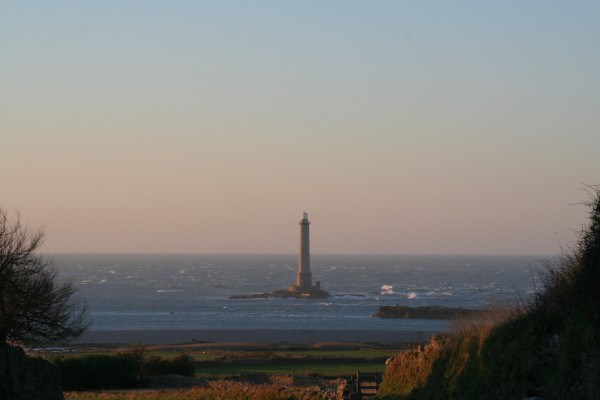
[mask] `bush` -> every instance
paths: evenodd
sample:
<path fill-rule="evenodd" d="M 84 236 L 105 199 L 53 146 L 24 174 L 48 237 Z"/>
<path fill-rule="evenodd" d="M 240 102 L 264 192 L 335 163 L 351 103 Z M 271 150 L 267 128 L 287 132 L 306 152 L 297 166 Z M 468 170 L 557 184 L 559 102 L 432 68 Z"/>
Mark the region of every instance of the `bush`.
<path fill-rule="evenodd" d="M 81 357 L 65 358 L 55 360 L 55 364 L 59 367 L 62 378 L 63 388 L 65 390 L 100 389 L 106 389 L 129 388 L 137 386 L 136 371 L 136 366 L 135 362 L 131 357 L 124 355 L 90 355 Z"/>
<path fill-rule="evenodd" d="M 0 342 L 0 399 L 30 399 L 63 400 L 60 379 L 60 374 L 58 368 L 50 362 L 41 358 L 27 356 L 21 347 L 10 346 Z"/>
<path fill-rule="evenodd" d="M 193 376 L 195 371 L 194 365 L 193 358 L 184 354 L 182 354 L 177 356 L 171 360 L 171 373 L 177 375 L 189 376 Z"/>
<path fill-rule="evenodd" d="M 141 368 L 141 375 L 146 377 L 150 376 L 171 375 L 194 376 L 194 363 L 192 357 L 184 354 L 181 354 L 170 360 L 163 359 L 156 356 L 146 358 L 142 363 Z"/>

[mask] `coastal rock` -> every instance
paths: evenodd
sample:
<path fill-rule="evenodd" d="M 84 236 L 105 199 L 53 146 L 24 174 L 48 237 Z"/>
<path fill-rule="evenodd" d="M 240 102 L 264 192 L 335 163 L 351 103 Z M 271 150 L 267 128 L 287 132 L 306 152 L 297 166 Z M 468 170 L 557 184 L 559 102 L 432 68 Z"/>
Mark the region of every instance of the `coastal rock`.
<path fill-rule="evenodd" d="M 478 309 L 470 309 L 449 307 L 434 305 L 415 307 L 400 305 L 396 305 L 394 306 L 380 306 L 378 312 L 371 316 L 375 318 L 387 318 L 410 319 L 440 319 L 475 318 L 482 316 L 487 311 Z"/>
<path fill-rule="evenodd" d="M 266 292 L 264 293 L 246 294 L 234 295 L 229 297 L 229 299 L 254 299 L 269 298 L 273 297 L 271 293 Z"/>

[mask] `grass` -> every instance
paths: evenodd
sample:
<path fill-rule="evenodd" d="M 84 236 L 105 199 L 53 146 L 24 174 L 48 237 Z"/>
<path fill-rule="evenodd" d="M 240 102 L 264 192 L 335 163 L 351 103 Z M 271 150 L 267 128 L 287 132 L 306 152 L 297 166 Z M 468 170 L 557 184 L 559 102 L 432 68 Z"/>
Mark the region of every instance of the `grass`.
<path fill-rule="evenodd" d="M 182 353 L 192 357 L 197 364 L 197 374 L 204 376 L 230 376 L 248 372 L 254 372 L 284 374 L 290 374 L 294 371 L 301 374 L 312 373 L 330 376 L 345 375 L 359 370 L 369 372 L 377 370 L 381 371 L 384 367 L 384 360 L 397 353 L 399 349 L 370 347 L 358 348 L 336 348 L 307 346 L 300 348 L 281 350 L 257 350 L 252 348 L 248 350 L 204 350 L 186 345 L 180 346 L 147 346 L 143 351 L 143 357 L 160 357 L 167 360 L 172 359 Z M 47 358 L 74 358 L 93 355 L 109 355 L 117 353 L 127 353 L 135 350 L 136 346 L 128 347 L 115 347 L 111 348 L 79 347 L 74 352 L 57 356 L 49 354 Z"/>
<path fill-rule="evenodd" d="M 228 399 L 245 400 L 335 400 L 334 392 L 321 390 L 317 387 L 308 387 L 304 388 L 294 387 L 285 387 L 278 385 L 250 385 L 238 382 L 222 381 L 214 381 L 207 387 L 201 387 L 184 390 L 161 390 L 117 392 L 65 392 L 65 399 L 88 400 L 223 400 Z"/>
<path fill-rule="evenodd" d="M 264 360 L 281 360 L 316 359 L 379 359 L 389 357 L 397 352 L 397 349 L 375 349 L 367 348 L 351 349 L 323 350 L 313 349 L 285 351 L 253 351 L 241 350 L 237 351 L 215 350 L 202 351 L 198 350 L 187 351 L 183 349 L 154 349 L 150 348 L 146 353 L 147 356 L 158 356 L 164 358 L 171 358 L 179 354 L 184 353 L 193 357 L 195 361 L 214 361 L 237 360 L 259 359 Z"/>
<path fill-rule="evenodd" d="M 345 346 L 338 344 L 327 344 L 321 343 L 316 345 L 299 347 L 283 346 L 272 346 L 266 345 L 260 348 L 237 345 L 231 349 L 229 344 L 220 344 L 221 348 L 216 349 L 202 345 L 145 346 L 144 356 L 149 357 L 154 356 L 169 359 L 183 353 L 192 357 L 198 362 L 233 360 L 256 359 L 267 360 L 280 359 L 284 360 L 313 359 L 378 359 L 390 357 L 398 352 L 398 348 L 391 348 L 380 346 L 353 345 Z M 135 346 L 124 347 L 120 346 L 79 346 L 70 347 L 70 352 L 59 356 L 64 357 L 76 357 L 84 355 L 109 355 L 118 352 L 131 352 Z M 49 358 L 55 357 L 52 353 L 46 353 Z"/>
<path fill-rule="evenodd" d="M 348 363 L 344 362 L 330 363 L 308 362 L 297 362 L 297 363 L 281 365 L 282 364 L 271 364 L 267 363 L 259 365 L 224 365 L 212 367 L 203 367 L 195 373 L 199 376 L 213 377 L 218 376 L 234 376 L 246 373 L 256 373 L 279 374 L 291 375 L 293 373 L 299 375 L 303 375 L 316 374 L 321 376 L 336 377 L 345 377 L 353 375 L 356 371 L 367 372 L 383 371 L 385 368 L 385 364 L 381 362 L 362 362 Z"/>
<path fill-rule="evenodd" d="M 73 352 L 57 356 L 63 358 L 75 358 L 94 355 L 106 355 L 127 353 L 142 358 L 159 357 L 168 360 L 182 354 L 193 357 L 196 369 L 195 375 L 206 379 L 212 385 L 211 389 L 176 391 L 171 390 L 158 392 L 143 390 L 96 392 L 72 392 L 66 394 L 66 398 L 79 399 L 132 400 L 151 400 L 155 398 L 179 400 L 195 399 L 245 399 L 329 399 L 322 391 L 295 388 L 291 383 L 291 375 L 296 376 L 303 383 L 308 378 L 308 384 L 327 381 L 332 377 L 348 379 L 358 371 L 365 372 L 382 372 L 385 368 L 385 359 L 397 353 L 398 349 L 368 344 L 363 345 L 332 343 L 320 343 L 315 345 L 305 346 L 273 345 L 260 346 L 250 345 L 245 348 L 238 344 L 231 345 L 221 344 L 217 347 L 212 347 L 201 344 L 170 346 L 142 346 L 138 345 L 126 347 L 112 346 L 91 347 L 77 346 Z M 217 393 L 215 383 L 225 378 L 244 383 L 245 393 L 250 397 L 240 397 L 239 386 L 232 392 Z M 255 385 L 259 382 L 276 382 L 280 386 Z M 273 379 L 277 376 L 286 377 L 288 384 L 282 383 L 281 379 Z M 327 377 L 312 381 L 312 377 Z"/>

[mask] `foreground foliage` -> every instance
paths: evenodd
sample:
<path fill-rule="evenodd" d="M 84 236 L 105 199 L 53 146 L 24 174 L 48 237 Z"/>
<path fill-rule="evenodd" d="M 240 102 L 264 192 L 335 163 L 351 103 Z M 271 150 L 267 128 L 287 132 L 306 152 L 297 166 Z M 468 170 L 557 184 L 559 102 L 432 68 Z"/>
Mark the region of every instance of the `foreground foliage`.
<path fill-rule="evenodd" d="M 49 400 L 62 400 L 63 396 L 60 384 L 60 378 L 58 368 L 47 360 L 37 358 L 27 357 L 22 348 L 14 346 L 10 346 L 0 343 L 0 400 L 40 399 Z"/>
<path fill-rule="evenodd" d="M 0 344 L 7 342 L 55 341 L 70 340 L 80 335 L 87 327 L 85 316 L 85 307 L 79 307 L 74 298 L 76 287 L 72 282 L 60 282 L 50 260 L 36 253 L 44 239 L 44 230 L 32 231 L 20 222 L 19 215 L 12 221 L 6 212 L 0 208 Z"/>
<path fill-rule="evenodd" d="M 92 355 L 83 357 L 58 359 L 54 361 L 61 371 L 63 389 L 68 390 L 129 388 L 136 387 L 138 383 L 136 373 L 136 364 L 133 358 L 123 355 Z"/>
<path fill-rule="evenodd" d="M 593 187 L 590 208 L 590 224 L 582 233 L 577 247 L 569 253 L 563 255 L 559 264 L 544 275 L 545 288 L 537 293 L 529 304 L 523 306 L 507 319 L 498 323 L 464 329 L 450 337 L 435 339 L 425 347 L 399 355 L 389 366 L 384 376 L 384 381 L 378 395 L 378 399 L 467 399 L 471 398 L 502 399 L 530 397 L 541 397 L 545 399 L 600 399 L 600 187 Z"/>
<path fill-rule="evenodd" d="M 178 355 L 170 359 L 164 359 L 158 356 L 144 357 L 143 353 L 128 353 L 102 354 L 93 354 L 76 357 L 57 358 L 53 362 L 59 367 L 62 378 L 62 386 L 66 390 L 113 389 L 134 388 L 142 386 L 144 378 L 164 375 L 193 376 L 195 371 L 194 361 L 190 356 L 183 354 Z"/>
<path fill-rule="evenodd" d="M 227 381 L 213 381 L 206 387 L 199 387 L 187 390 L 160 390 L 140 392 L 101 393 L 85 392 L 65 392 L 65 399 L 92 400 L 230 400 L 335 400 L 335 393 L 323 391 L 317 387 L 287 387 L 276 385 L 252 385 L 243 383 Z"/>

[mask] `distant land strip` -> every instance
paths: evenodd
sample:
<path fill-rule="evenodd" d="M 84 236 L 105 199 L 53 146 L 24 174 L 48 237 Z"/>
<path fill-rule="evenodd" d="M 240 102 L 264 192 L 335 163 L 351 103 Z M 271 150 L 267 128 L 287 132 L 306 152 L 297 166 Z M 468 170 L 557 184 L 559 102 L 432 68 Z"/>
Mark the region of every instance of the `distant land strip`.
<path fill-rule="evenodd" d="M 133 344 L 137 343 L 152 344 L 175 344 L 192 343 L 209 345 L 213 343 L 253 343 L 276 344 L 286 343 L 293 344 L 311 344 L 327 342 L 361 343 L 398 344 L 416 342 L 421 338 L 441 333 L 437 331 L 420 332 L 404 330 L 331 330 L 309 329 L 201 329 L 197 330 L 129 330 L 87 331 L 79 338 L 74 343 L 87 344 Z"/>

